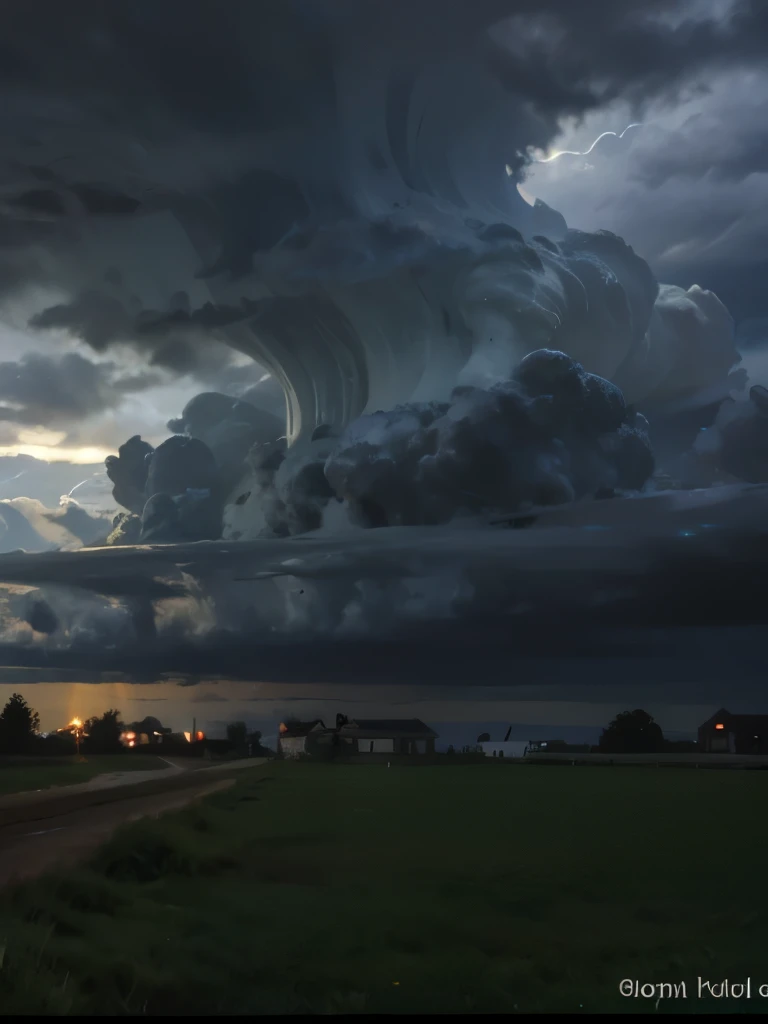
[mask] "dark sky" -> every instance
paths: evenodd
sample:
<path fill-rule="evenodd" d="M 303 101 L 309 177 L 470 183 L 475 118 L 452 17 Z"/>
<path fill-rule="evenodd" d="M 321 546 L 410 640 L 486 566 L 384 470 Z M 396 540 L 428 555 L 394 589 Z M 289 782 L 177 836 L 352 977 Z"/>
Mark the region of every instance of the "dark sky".
<path fill-rule="evenodd" d="M 719 290 L 737 319 L 768 316 L 763 297 L 768 136 L 762 111 L 767 82 L 768 8 L 761 0 L 370 0 L 177 0 L 125 2 L 10 0 L 0 56 L 0 132 L 2 136 L 0 229 L 0 447 L 19 441 L 77 459 L 87 446 L 99 453 L 123 440 L 137 423 L 153 438 L 199 388 L 245 386 L 258 371 L 221 342 L 221 331 L 197 322 L 161 335 L 136 329 L 137 315 L 200 307 L 212 297 L 236 302 L 259 293 L 252 260 L 297 226 L 375 215 L 395 196 L 431 194 L 454 205 L 481 195 L 490 207 L 503 201 L 506 163 L 527 180 L 524 187 L 564 212 L 572 226 L 611 229 L 625 236 L 664 281 Z M 588 160 L 569 158 L 524 169 L 530 151 L 583 150 L 604 130 L 620 131 L 633 120 L 645 124 L 624 146 L 600 145 Z"/>
<path fill-rule="evenodd" d="M 69 0 L 65 3 L 7 0 L 0 66 L 0 450 L 27 449 L 92 462 L 134 433 L 161 440 L 165 423 L 200 389 L 243 389 L 264 371 L 237 352 L 237 312 L 263 295 L 262 260 L 279 246 L 296 253 L 309 230 L 322 240 L 331 225 L 353 234 L 359 225 L 407 208 L 400 235 L 371 238 L 375 255 L 395 264 L 430 210 L 479 210 L 489 220 L 500 217 L 520 186 L 562 212 L 572 227 L 611 230 L 626 238 L 662 281 L 718 291 L 737 321 L 768 320 L 765 283 L 768 212 L 768 4 L 762 0 L 211 0 Z M 561 149 L 585 152 L 599 135 L 641 122 L 621 140 L 607 135 L 589 155 L 541 160 Z M 345 269 L 332 237 L 322 251 L 324 264 Z"/>

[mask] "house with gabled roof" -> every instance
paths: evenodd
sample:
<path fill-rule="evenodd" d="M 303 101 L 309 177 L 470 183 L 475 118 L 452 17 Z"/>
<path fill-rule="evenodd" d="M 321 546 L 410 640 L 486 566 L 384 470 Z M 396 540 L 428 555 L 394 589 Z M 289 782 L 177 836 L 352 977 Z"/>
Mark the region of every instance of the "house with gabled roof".
<path fill-rule="evenodd" d="M 700 751 L 708 753 L 768 754 L 768 715 L 752 714 L 732 714 L 726 709 L 722 708 L 698 728 L 698 743 Z"/>
<path fill-rule="evenodd" d="M 346 746 L 353 752 L 364 754 L 386 753 L 416 755 L 434 753 L 437 734 L 419 719 L 347 719 L 339 714 L 337 718 L 337 736 L 342 749 Z"/>
<path fill-rule="evenodd" d="M 329 732 L 321 718 L 306 722 L 291 720 L 280 724 L 278 738 L 278 755 L 288 758 L 295 758 L 314 752 L 317 744 L 322 738 L 326 738 Z"/>

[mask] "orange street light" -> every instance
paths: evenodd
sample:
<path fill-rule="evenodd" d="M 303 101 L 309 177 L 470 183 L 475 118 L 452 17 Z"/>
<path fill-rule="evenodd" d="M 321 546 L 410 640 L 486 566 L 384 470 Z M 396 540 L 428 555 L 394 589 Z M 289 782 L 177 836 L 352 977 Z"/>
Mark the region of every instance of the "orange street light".
<path fill-rule="evenodd" d="M 77 756 L 79 756 L 80 750 L 80 743 L 82 728 L 82 721 L 78 717 L 74 717 L 70 724 L 74 729 L 74 733 L 76 741 L 76 750 Z"/>

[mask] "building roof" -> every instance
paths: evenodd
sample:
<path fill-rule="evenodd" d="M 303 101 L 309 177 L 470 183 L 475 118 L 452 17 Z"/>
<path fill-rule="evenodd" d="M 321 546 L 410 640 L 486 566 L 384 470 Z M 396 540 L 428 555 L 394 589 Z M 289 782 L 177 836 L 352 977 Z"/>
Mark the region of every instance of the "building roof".
<path fill-rule="evenodd" d="M 338 731 L 341 736 L 364 738 L 433 738 L 437 736 L 435 732 L 419 719 L 354 719 L 344 724 Z"/>
<path fill-rule="evenodd" d="M 172 733 L 172 729 L 163 727 L 159 720 L 152 716 L 147 716 L 142 720 L 126 725 L 125 729 L 141 734 L 146 734 L 159 733 L 164 735 Z"/>
<path fill-rule="evenodd" d="M 318 725 L 322 728 L 325 728 L 324 722 L 319 719 L 306 722 L 298 722 L 282 723 L 280 729 L 279 738 L 297 738 L 306 736 L 315 729 Z"/>
<path fill-rule="evenodd" d="M 732 728 L 757 729 L 768 730 L 768 715 L 762 714 L 732 714 L 726 709 L 722 708 L 700 726 L 701 730 L 712 726 L 718 722 L 727 722 Z"/>

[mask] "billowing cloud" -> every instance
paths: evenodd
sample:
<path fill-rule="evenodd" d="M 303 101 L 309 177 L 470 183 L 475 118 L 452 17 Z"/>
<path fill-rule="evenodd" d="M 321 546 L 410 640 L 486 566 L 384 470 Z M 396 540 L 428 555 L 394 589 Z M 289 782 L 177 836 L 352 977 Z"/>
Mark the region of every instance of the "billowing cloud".
<path fill-rule="evenodd" d="M 481 683 L 550 682 L 614 686 L 661 678 L 699 692 L 731 663 L 745 687 L 759 682 L 760 661 L 755 630 L 765 618 L 765 600 L 758 582 L 765 570 L 761 536 L 766 488 L 742 487 L 578 504 L 543 515 L 526 527 L 435 528 L 426 539 L 423 527 L 356 532 L 343 547 L 332 534 L 243 545 L 222 544 L 140 549 L 127 558 L 119 550 L 77 551 L 30 557 L 9 554 L 0 563 L 2 581 L 26 587 L 39 585 L 62 627 L 48 639 L 2 648 L 4 663 L 123 673 L 188 673 L 192 676 L 306 681 L 309 664 L 314 682 L 417 680 L 472 685 L 482 664 Z M 137 639 L 129 604 L 148 599 L 178 606 L 175 615 L 160 616 L 156 640 Z M 129 603 L 68 596 L 62 583 L 126 596 Z M 208 603 L 193 580 L 206 582 Z M 186 588 L 186 598 L 167 584 Z M 68 633 L 76 628 L 77 650 Z M 165 594 L 156 577 L 167 580 Z"/>
<path fill-rule="evenodd" d="M 654 98 L 642 116 L 643 123 L 620 142 L 607 136 L 587 158 L 563 157 L 546 164 L 534 164 L 528 169 L 525 189 L 561 210 L 570 224 L 589 230 L 604 227 L 630 240 L 661 280 L 689 287 L 693 282 L 715 291 L 737 320 L 765 315 L 763 280 L 768 272 L 763 240 L 768 229 L 768 136 L 761 113 L 761 98 L 768 89 L 768 75 L 761 65 L 712 72 L 702 89 L 691 89 L 673 102 Z M 567 122 L 553 149 L 585 150 L 606 128 L 619 132 L 634 118 L 633 110 L 622 101 L 588 115 L 583 123 Z"/>
<path fill-rule="evenodd" d="M 612 680 L 604 624 L 630 632 L 613 638 L 625 655 L 638 627 L 763 620 L 760 546 L 736 535 L 764 520 L 763 500 L 753 494 L 572 503 L 551 519 L 524 506 L 621 487 L 625 448 L 642 464 L 632 482 L 639 486 L 651 471 L 644 420 L 631 406 L 722 400 L 738 361 L 730 317 L 707 285 L 764 303 L 745 271 L 756 268 L 764 160 L 745 132 L 754 111 L 736 95 L 736 79 L 761 81 L 768 43 L 768 10 L 759 0 L 703 1 L 685 8 L 671 0 L 425 0 L 417 5 L 401 0 L 273 0 L 175 8 L 142 0 L 128 7 L 84 2 L 43 10 L 30 0 L 17 8 L 0 83 L 3 189 L 0 217 L 0 291 L 6 304 L 27 289 L 29 330 L 56 342 L 58 331 L 111 361 L 83 369 L 90 393 L 63 397 L 45 375 L 69 356 L 8 364 L 3 401 L 15 424 L 66 422 L 72 434 L 128 394 L 138 401 L 156 368 L 206 378 L 232 373 L 235 350 L 262 364 L 287 395 L 289 456 L 282 443 L 256 447 L 248 476 L 227 507 L 228 538 L 250 536 L 276 518 L 284 534 L 322 526 L 315 536 L 239 545 L 200 544 L 10 559 L 0 568 L 10 582 L 42 586 L 57 626 L 40 640 L 20 607 L 7 618 L 31 661 L 48 657 L 102 671 L 105 645 L 132 671 L 255 671 L 249 655 L 259 637 L 259 672 L 280 676 L 380 673 L 441 669 L 462 675 L 482 659 L 490 677 L 509 679 L 509 658 L 551 652 L 572 665 L 576 653 L 593 659 Z M 178 424 L 189 436 L 140 456 L 133 503 L 158 541 L 179 538 L 159 530 L 184 511 L 173 499 L 223 502 L 210 445 L 195 435 L 187 407 Z M 593 165 L 552 164 L 551 194 L 524 182 L 549 205 L 527 206 L 515 186 L 536 152 L 556 143 L 568 118 L 591 137 L 641 119 L 627 152 L 600 146 Z M 367 526 L 444 522 L 461 509 L 526 511 L 517 531 L 434 526 L 357 530 L 333 517 L 340 495 Z M 510 380 L 521 358 L 541 347 L 566 351 L 566 400 L 552 381 Z M 59 588 L 73 581 L 98 597 L 67 602 Z M 636 671 L 652 676 L 661 641 Z M 436 491 L 445 508 L 423 510 Z"/>
<path fill-rule="evenodd" d="M 203 8 L 186 11 L 183 19 L 145 3 L 121 12 L 82 2 L 64 16 L 36 17 L 29 4 L 19 8 L 4 78 L 8 92 L 4 113 L 8 190 L 3 235 L 14 251 L 25 249 L 24 239 L 52 248 L 66 233 L 73 298 L 95 283 L 85 279 L 82 249 L 96 221 L 108 221 L 116 233 L 121 222 L 172 210 L 192 236 L 206 274 L 248 276 L 254 254 L 269 249 L 306 222 L 388 210 L 424 196 L 463 208 L 482 195 L 485 212 L 506 206 L 503 165 L 521 166 L 528 146 L 544 147 L 555 137 L 562 117 L 584 115 L 616 100 L 638 106 L 739 65 L 759 67 L 765 55 L 765 11 L 758 2 L 696 4 L 683 18 L 670 0 L 589 0 L 577 6 L 565 0 L 481 0 L 470 5 L 429 0 L 415 10 L 401 1 L 367 3 L 365 14 L 350 0 L 308 5 L 297 0 L 274 0 L 257 6 L 237 2 L 211 18 Z M 61 280 L 61 262 L 48 270 Z"/>
<path fill-rule="evenodd" d="M 55 284 L 61 297 L 32 311 L 32 330 L 67 333 L 100 352 L 133 348 L 152 366 L 201 379 L 218 391 L 232 372 L 231 345 L 263 363 L 289 395 L 289 438 L 330 418 L 348 421 L 370 401 L 383 408 L 403 399 L 445 397 L 467 352 L 466 333 L 482 334 L 489 318 L 453 308 L 443 293 L 451 279 L 438 265 L 462 248 L 477 252 L 478 239 L 467 223 L 517 225 L 524 235 L 552 235 L 553 217 L 527 211 L 503 169 L 523 167 L 529 147 L 547 147 L 565 116 L 580 117 L 619 102 L 638 109 L 670 96 L 689 96 L 700 82 L 739 66 L 760 68 L 764 11 L 755 3 L 699 3 L 683 17 L 665 0 L 593 0 L 577 7 L 565 0 L 484 0 L 472 5 L 428 1 L 415 10 L 379 0 L 362 10 L 347 0 L 313 4 L 276 0 L 259 6 L 237 3 L 209 18 L 201 8 L 180 19 L 146 3 L 119 13 L 90 3 L 42 19 L 20 8 L 5 73 L 6 100 L 0 125 L 8 140 L 0 236 L 8 291 L 30 282 Z M 360 333 L 380 347 L 361 375 Z M 403 380 L 421 381 L 418 388 L 393 388 L 392 365 Z M 605 351 L 591 362 L 575 351 L 589 369 L 604 374 Z M 339 410 L 322 407 L 339 382 Z M 536 337 L 527 350 L 552 339 Z"/>

